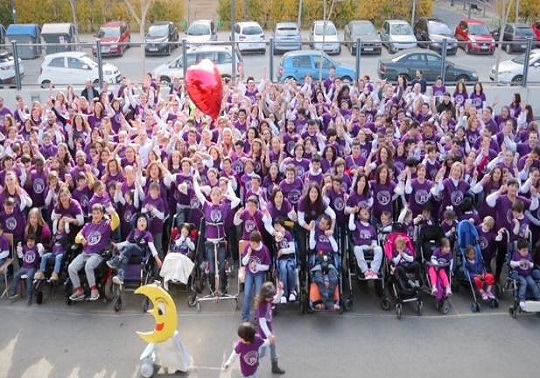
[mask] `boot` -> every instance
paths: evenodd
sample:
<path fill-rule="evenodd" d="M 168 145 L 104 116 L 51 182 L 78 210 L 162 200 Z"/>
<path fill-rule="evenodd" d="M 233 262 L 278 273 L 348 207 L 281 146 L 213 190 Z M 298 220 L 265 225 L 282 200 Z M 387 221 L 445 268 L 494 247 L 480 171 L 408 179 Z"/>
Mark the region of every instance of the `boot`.
<path fill-rule="evenodd" d="M 285 374 L 285 371 L 278 366 L 278 361 L 277 359 L 272 361 L 272 368 L 271 370 L 273 374 L 281 375 Z"/>
<path fill-rule="evenodd" d="M 44 273 L 40 270 L 39 270 L 35 273 L 34 278 L 36 280 L 40 280 L 44 279 Z"/>
<path fill-rule="evenodd" d="M 50 278 L 51 281 L 58 281 L 59 277 L 57 273 L 53 271 Z"/>

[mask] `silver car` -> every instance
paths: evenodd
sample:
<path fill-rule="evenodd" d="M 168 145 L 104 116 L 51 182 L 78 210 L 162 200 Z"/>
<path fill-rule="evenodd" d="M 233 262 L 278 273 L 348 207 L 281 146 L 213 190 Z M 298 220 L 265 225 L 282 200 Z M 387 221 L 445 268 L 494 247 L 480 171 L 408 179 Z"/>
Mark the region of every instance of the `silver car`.
<path fill-rule="evenodd" d="M 356 55 L 357 45 L 357 39 L 360 39 L 361 43 L 361 53 L 370 53 L 380 55 L 382 48 L 381 38 L 380 37 L 371 21 L 365 20 L 355 20 L 349 22 L 344 29 L 344 42 L 348 47 L 352 55 Z"/>
<path fill-rule="evenodd" d="M 274 45 L 274 53 L 277 53 L 285 51 L 292 51 L 301 50 L 302 46 L 301 39 L 302 39 L 300 30 L 295 22 L 278 22 L 275 26 L 273 31 Z"/>

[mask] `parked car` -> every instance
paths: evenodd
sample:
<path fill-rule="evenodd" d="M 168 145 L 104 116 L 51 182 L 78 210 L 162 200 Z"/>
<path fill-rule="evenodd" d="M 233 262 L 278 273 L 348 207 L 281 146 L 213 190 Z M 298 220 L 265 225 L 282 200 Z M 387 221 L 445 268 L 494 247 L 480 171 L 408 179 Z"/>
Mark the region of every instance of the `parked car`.
<path fill-rule="evenodd" d="M 538 20 L 532 23 L 532 29 L 534 34 L 535 34 L 538 46 L 540 46 L 540 20 Z"/>
<path fill-rule="evenodd" d="M 523 75 L 526 56 L 525 53 L 513 58 L 513 59 L 499 62 L 498 73 L 497 76 L 496 64 L 491 68 L 489 76 L 492 81 L 497 80 L 498 83 L 505 84 L 521 85 L 523 81 Z M 528 63 L 528 68 L 527 83 L 535 82 L 536 83 L 540 83 L 540 49 L 535 49 L 531 51 Z"/>
<path fill-rule="evenodd" d="M 88 78 L 97 83 L 99 80 L 98 63 L 88 56 L 83 52 L 61 52 L 58 53 L 46 55 L 40 69 L 40 74 L 38 78 L 38 84 L 45 88 L 52 84 L 66 84 L 77 85 L 84 84 Z M 106 83 L 113 84 L 119 83 L 122 79 L 122 75 L 117 67 L 109 63 L 102 64 L 103 70 L 103 79 Z"/>
<path fill-rule="evenodd" d="M 341 52 L 341 46 L 339 41 L 337 29 L 332 21 L 327 21 L 317 20 L 312 23 L 310 30 L 310 34 L 309 38 L 310 44 L 312 49 L 317 50 L 322 50 L 330 54 L 334 54 L 339 55 Z"/>
<path fill-rule="evenodd" d="M 192 65 L 197 64 L 204 59 L 209 59 L 217 65 L 222 77 L 232 77 L 232 59 L 233 55 L 231 46 L 219 46 L 205 45 L 203 46 L 194 46 L 189 48 L 186 53 L 187 65 L 188 67 Z M 169 62 L 160 65 L 152 72 L 154 77 L 158 78 L 162 82 L 171 82 L 175 77 L 180 78 L 184 78 L 184 62 L 183 55 L 181 54 Z M 236 64 L 236 77 L 242 77 L 243 59 L 239 51 L 235 48 L 236 56 L 235 60 Z"/>
<path fill-rule="evenodd" d="M 238 49 L 243 52 L 246 51 L 253 51 L 258 52 L 262 54 L 266 54 L 266 46 L 265 35 L 263 30 L 259 23 L 251 21 L 246 22 L 239 22 L 235 24 L 234 31 L 234 40 L 238 45 Z"/>
<path fill-rule="evenodd" d="M 398 75 L 403 75 L 409 80 L 414 78 L 417 70 L 421 70 L 426 81 L 431 82 L 435 82 L 437 77 L 441 75 L 442 63 L 442 57 L 438 53 L 424 50 L 414 50 L 410 52 L 403 53 L 391 59 L 385 60 L 379 60 L 378 67 L 378 74 L 379 78 L 396 82 Z M 469 83 L 474 83 L 478 81 L 478 76 L 476 72 L 467 68 L 457 66 L 452 62 L 446 60 L 446 67 L 445 82 L 456 82 L 462 80 Z"/>
<path fill-rule="evenodd" d="M 0 52 L 0 84 L 14 84 L 16 76 L 15 67 L 15 62 L 14 58 L 12 54 L 8 52 Z M 22 64 L 22 61 L 19 57 L 19 77 L 22 79 L 24 75 L 24 68 Z"/>
<path fill-rule="evenodd" d="M 417 38 L 419 47 L 428 48 L 442 53 L 443 41 L 446 40 L 446 47 L 447 55 L 455 55 L 457 51 L 457 41 L 453 36 L 451 29 L 441 20 L 434 18 L 419 18 L 415 24 L 413 30 L 416 38 Z"/>
<path fill-rule="evenodd" d="M 471 19 L 463 19 L 456 27 L 454 35 L 458 41 L 458 45 L 464 49 L 467 54 L 476 53 L 493 54 L 496 48 L 495 41 L 486 24 L 482 21 Z"/>
<path fill-rule="evenodd" d="M 502 41 L 502 48 L 506 50 L 507 53 L 517 52 L 521 52 L 527 50 L 527 40 L 530 39 L 534 42 L 533 47 L 536 43 L 536 37 L 531 26 L 525 24 L 513 23 L 507 23 L 504 31 Z M 499 43 L 501 30 L 500 27 L 492 32 L 493 37 L 497 43 Z"/>
<path fill-rule="evenodd" d="M 95 39 L 101 41 L 101 52 L 102 56 L 114 55 L 121 56 L 125 53 L 124 52 L 129 46 L 131 39 L 131 35 L 129 25 L 123 21 L 112 21 L 102 25 L 99 30 L 95 35 Z M 92 52 L 95 57 L 97 54 L 95 43 L 92 47 Z"/>
<path fill-rule="evenodd" d="M 302 49 L 302 41 L 301 32 L 298 26 L 295 22 L 278 22 L 275 26 L 272 34 L 274 41 L 274 53 L 285 51 L 293 51 Z"/>
<path fill-rule="evenodd" d="M 188 43 L 207 42 L 213 41 L 217 41 L 217 29 L 214 21 L 210 20 L 195 20 L 188 28 L 185 39 Z"/>
<path fill-rule="evenodd" d="M 145 37 L 145 55 L 155 55 L 159 54 L 170 55 L 172 50 L 178 46 L 179 42 L 179 37 L 178 30 L 174 23 L 169 21 L 158 21 L 160 22 L 155 22 L 149 27 L 148 32 Z"/>
<path fill-rule="evenodd" d="M 324 52 L 313 50 L 305 50 L 285 53 L 280 60 L 278 74 L 278 81 L 284 81 L 288 79 L 293 79 L 298 82 L 302 82 L 307 74 L 318 80 L 320 72 L 321 65 L 322 63 L 322 78 L 326 79 L 329 75 L 330 68 L 335 68 L 335 75 L 345 81 L 351 82 L 356 79 L 356 75 L 355 70 L 351 67 L 345 66 L 334 60 Z"/>
<path fill-rule="evenodd" d="M 399 50 L 417 47 L 417 40 L 409 23 L 403 20 L 384 20 L 380 34 L 382 42 L 386 47 L 390 53 L 395 53 Z"/>
<path fill-rule="evenodd" d="M 382 51 L 382 45 L 380 36 L 371 21 L 365 20 L 355 20 L 349 22 L 344 29 L 344 42 L 349 49 L 352 55 L 356 55 L 357 45 L 357 40 L 360 39 L 361 43 L 361 51 L 363 54 L 370 53 L 380 55 Z"/>

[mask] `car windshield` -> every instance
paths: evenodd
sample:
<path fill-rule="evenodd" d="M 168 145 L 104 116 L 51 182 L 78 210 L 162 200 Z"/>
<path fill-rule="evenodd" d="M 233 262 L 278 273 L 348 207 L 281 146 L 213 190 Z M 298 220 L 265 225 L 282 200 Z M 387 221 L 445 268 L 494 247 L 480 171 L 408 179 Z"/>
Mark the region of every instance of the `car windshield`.
<path fill-rule="evenodd" d="M 168 25 L 151 25 L 148 32 L 148 37 L 158 38 L 163 37 L 167 37 L 168 35 Z"/>
<path fill-rule="evenodd" d="M 323 35 L 332 36 L 337 35 L 337 31 L 334 25 L 334 24 L 327 23 L 325 29 L 324 23 L 322 23 L 316 25 L 314 34 L 317 35 Z"/>
<path fill-rule="evenodd" d="M 488 29 L 486 25 L 482 24 L 470 24 L 469 27 L 469 32 L 467 32 L 471 35 L 486 35 L 490 34 Z"/>
<path fill-rule="evenodd" d="M 245 35 L 258 35 L 263 34 L 263 32 L 261 28 L 259 26 L 255 25 L 250 25 L 252 26 L 246 26 L 242 29 L 241 33 Z"/>
<path fill-rule="evenodd" d="M 355 35 L 374 35 L 377 33 L 373 25 L 369 23 L 354 23 L 356 24 L 352 24 L 352 29 Z"/>
<path fill-rule="evenodd" d="M 393 35 L 413 35 L 411 27 L 407 24 L 395 24 L 390 26 L 390 34 Z"/>
<path fill-rule="evenodd" d="M 196 36 L 209 35 L 210 33 L 210 29 L 208 25 L 209 24 L 205 24 L 200 23 L 196 24 L 192 24 L 189 28 L 187 32 L 188 35 Z"/>
<path fill-rule="evenodd" d="M 90 67 L 96 67 L 97 65 L 97 63 L 87 56 L 84 56 L 80 58 L 80 59 L 83 63 L 88 65 Z"/>
<path fill-rule="evenodd" d="M 99 37 L 97 38 L 115 38 L 120 36 L 120 28 L 118 27 L 101 27 L 99 31 L 97 36 Z"/>
<path fill-rule="evenodd" d="M 278 26 L 276 30 L 276 34 L 279 35 L 296 35 L 298 34 L 298 30 L 296 26 Z"/>
<path fill-rule="evenodd" d="M 515 29 L 515 31 L 516 35 L 528 37 L 533 37 L 534 35 L 534 34 L 531 27 L 519 27 Z"/>
<path fill-rule="evenodd" d="M 446 24 L 437 22 L 430 22 L 428 25 L 428 30 L 430 34 L 435 35 L 451 35 L 452 33 L 448 26 Z"/>
<path fill-rule="evenodd" d="M 522 54 L 511 60 L 511 61 L 518 64 L 523 65 L 525 61 L 526 55 L 527 54 Z M 538 56 L 536 55 L 531 55 L 529 59 L 529 65 L 533 63 L 538 60 Z"/>

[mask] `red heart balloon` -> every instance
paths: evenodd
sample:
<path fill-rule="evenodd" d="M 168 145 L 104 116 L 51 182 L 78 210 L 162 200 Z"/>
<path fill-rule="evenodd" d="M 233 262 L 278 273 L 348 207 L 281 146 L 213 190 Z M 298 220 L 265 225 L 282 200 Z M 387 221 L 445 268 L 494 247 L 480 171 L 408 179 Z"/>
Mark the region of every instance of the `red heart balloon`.
<path fill-rule="evenodd" d="M 201 111 L 210 116 L 215 120 L 218 116 L 220 111 L 223 97 L 223 91 L 221 75 L 216 65 L 208 59 L 203 59 L 199 64 L 188 67 L 186 74 L 185 83 L 188 94 L 190 98 L 193 102 Z"/>

